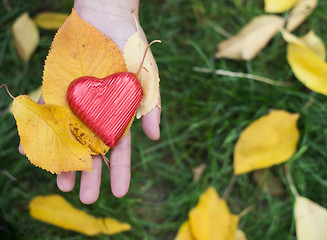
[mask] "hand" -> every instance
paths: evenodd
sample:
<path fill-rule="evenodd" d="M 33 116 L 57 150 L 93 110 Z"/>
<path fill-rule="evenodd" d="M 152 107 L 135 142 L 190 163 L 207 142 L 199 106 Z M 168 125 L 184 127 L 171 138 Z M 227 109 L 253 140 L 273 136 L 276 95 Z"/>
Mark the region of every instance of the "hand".
<path fill-rule="evenodd" d="M 104 34 L 112 39 L 119 47 L 122 51 L 129 37 L 135 33 L 137 28 L 135 20 L 131 12 L 134 10 L 135 17 L 138 18 L 138 0 L 75 0 L 74 9 L 81 18 L 88 22 Z M 131 175 L 130 171 L 131 153 L 131 135 L 130 129 L 116 147 L 110 149 L 110 163 L 111 189 L 114 196 L 119 197 L 123 197 L 128 192 Z M 93 156 L 93 172 L 84 171 L 82 172 L 80 188 L 80 200 L 85 204 L 90 204 L 95 202 L 98 198 L 100 189 L 102 162 L 102 156 Z M 155 140 L 160 139 L 160 129 L 159 129 L 161 109 L 156 106 L 153 110 L 141 118 L 142 127 L 145 133 L 150 139 Z M 65 192 L 71 191 L 74 187 L 75 183 L 75 172 L 64 172 L 57 176 L 57 185 L 59 189 Z M 142 39 L 147 42 L 145 35 L 140 25 L 138 26 Z M 18 151 L 24 154 L 21 144 Z M 160 96 L 157 103 L 160 106 Z M 38 102 L 42 105 L 43 100 Z"/>

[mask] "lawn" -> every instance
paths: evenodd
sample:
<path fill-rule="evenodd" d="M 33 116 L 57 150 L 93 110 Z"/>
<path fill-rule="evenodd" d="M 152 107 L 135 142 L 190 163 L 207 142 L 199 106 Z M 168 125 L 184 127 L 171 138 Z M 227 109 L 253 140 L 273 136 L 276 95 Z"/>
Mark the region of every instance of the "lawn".
<path fill-rule="evenodd" d="M 62 193 L 57 188 L 55 175 L 34 166 L 23 156 L 18 153 L 19 138 L 14 118 L 6 109 L 12 100 L 2 88 L 0 95 L 0 239 L 89 239 L 82 235 L 46 224 L 33 219 L 29 216 L 28 203 L 35 196 L 56 193 L 63 196 L 76 207 L 96 216 L 109 216 L 131 224 L 132 231 L 109 237 L 102 234 L 91 239 L 173 239 L 182 223 L 187 219 L 189 210 L 195 206 L 201 193 L 210 185 L 223 195 L 233 175 L 233 153 L 235 144 L 242 130 L 253 121 L 266 114 L 272 109 L 281 109 L 301 115 L 298 124 L 300 136 L 297 152 L 290 161 L 290 170 L 296 187 L 300 194 L 327 208 L 327 97 L 311 91 L 295 78 L 286 59 L 286 45 L 281 34 L 277 34 L 265 49 L 252 61 L 237 61 L 214 58 L 217 43 L 236 33 L 254 17 L 263 14 L 263 1 L 221 0 L 178 0 L 150 1 L 142 0 L 140 7 L 140 21 L 149 40 L 160 39 L 162 44 L 152 45 L 152 51 L 159 67 L 162 105 L 161 138 L 155 142 L 149 140 L 142 131 L 140 121 L 136 120 L 132 127 L 132 179 L 129 192 L 124 198 L 118 199 L 111 194 L 109 181 L 110 175 L 108 168 L 103 168 L 100 198 L 96 203 L 88 206 L 79 202 L 78 181 L 72 193 Z M 250 173 L 237 177 L 235 185 L 227 199 L 230 210 L 237 215 L 245 209 L 252 209 L 241 218 L 239 226 L 251 240 L 296 239 L 293 212 L 294 199 L 287 184 L 283 164 L 271 167 L 271 172 L 281 180 L 284 190 L 282 195 L 274 196 L 261 190 Z M 5 82 L 14 96 L 26 94 L 41 85 L 44 62 L 55 32 L 42 30 L 39 46 L 28 64 L 22 63 L 15 50 L 11 29 L 13 22 L 21 13 L 28 11 L 32 17 L 42 11 L 56 11 L 70 13 L 73 1 L 64 0 L 58 1 L 17 0 L 9 2 L 13 10 L 8 11 L 1 5 L 0 10 L 0 85 Z M 327 43 L 327 2 L 321 0 L 317 8 L 294 33 L 299 37 L 312 29 Z M 278 82 L 290 82 L 289 86 L 281 87 L 243 78 L 236 78 L 192 71 L 194 66 L 254 74 L 272 79 Z M 193 181 L 192 169 L 203 163 L 207 166 L 199 180 Z"/>

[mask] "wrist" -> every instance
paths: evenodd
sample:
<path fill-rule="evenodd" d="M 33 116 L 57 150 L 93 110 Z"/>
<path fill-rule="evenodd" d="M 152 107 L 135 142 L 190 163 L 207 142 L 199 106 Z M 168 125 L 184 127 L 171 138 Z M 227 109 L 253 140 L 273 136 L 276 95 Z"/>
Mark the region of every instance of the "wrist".
<path fill-rule="evenodd" d="M 75 0 L 74 2 L 74 6 L 75 10 L 78 9 L 82 10 L 85 9 L 92 9 L 97 12 L 101 14 L 106 13 L 110 13 L 115 15 L 119 15 L 123 16 L 131 13 L 131 11 L 135 10 L 135 15 L 138 16 L 139 0 L 86 0 Z"/>

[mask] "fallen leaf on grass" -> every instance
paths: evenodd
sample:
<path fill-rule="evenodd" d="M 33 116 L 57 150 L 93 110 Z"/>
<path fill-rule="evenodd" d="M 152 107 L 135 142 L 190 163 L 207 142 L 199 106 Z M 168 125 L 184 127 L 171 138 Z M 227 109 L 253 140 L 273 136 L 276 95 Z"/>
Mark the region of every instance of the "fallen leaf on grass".
<path fill-rule="evenodd" d="M 327 63 L 322 59 L 325 59 L 325 53 L 317 53 L 320 51 L 324 51 L 324 47 L 318 37 L 312 33 L 310 33 L 305 36 L 301 38 L 298 38 L 292 34 L 286 31 L 282 31 L 284 40 L 288 42 L 287 51 L 287 60 L 291 67 L 294 74 L 297 78 L 300 81 L 308 88 L 312 90 L 322 94 L 327 95 Z"/>
<path fill-rule="evenodd" d="M 236 230 L 238 231 L 236 231 L 234 240 L 247 240 L 246 236 L 244 232 L 245 231 L 243 231 L 239 229 Z"/>
<path fill-rule="evenodd" d="M 148 51 L 144 62 L 141 71 L 139 79 L 143 89 L 143 97 L 139 107 L 137 113 L 136 117 L 139 118 L 149 112 L 158 104 L 159 94 L 159 84 L 160 80 L 155 61 L 151 51 Z M 128 39 L 128 40 L 124 48 L 124 55 L 128 71 L 133 73 L 137 73 L 144 54 L 147 47 L 147 45 L 141 38 L 137 32 Z"/>
<path fill-rule="evenodd" d="M 214 188 L 210 187 L 201 195 L 198 204 L 194 208 L 190 210 L 189 217 L 188 221 L 183 224 L 177 234 L 175 240 L 190 240 L 194 239 L 209 240 L 234 240 L 236 236 L 236 233 L 239 220 L 239 216 L 230 213 L 227 204 L 225 200 L 220 198 Z"/>
<path fill-rule="evenodd" d="M 327 240 L 327 210 L 321 206 L 307 198 L 299 196 L 296 196 L 296 200 L 294 209 L 296 225 L 296 234 L 298 240 Z"/>
<path fill-rule="evenodd" d="M 306 44 L 307 47 L 318 57 L 322 60 L 325 61 L 326 59 L 326 48 L 322 40 L 316 35 L 314 31 L 311 31 L 307 33 L 307 34 L 300 38 L 301 41 Z"/>
<path fill-rule="evenodd" d="M 262 190 L 262 192 L 269 194 L 273 196 L 278 196 L 283 195 L 285 191 L 282 183 L 280 179 L 272 174 L 272 172 L 268 169 L 264 169 L 262 170 L 258 170 L 253 172 L 253 177 L 256 182 L 261 190 Z"/>
<path fill-rule="evenodd" d="M 289 31 L 294 31 L 313 11 L 316 7 L 318 3 L 318 0 L 298 0 L 296 4 L 290 13 L 290 14 L 287 21 L 286 28 Z"/>
<path fill-rule="evenodd" d="M 238 60 L 250 60 L 254 58 L 268 43 L 275 34 L 280 31 L 284 24 L 284 20 L 282 17 L 271 15 L 263 15 L 257 17 L 253 19 L 235 36 L 218 44 L 218 50 L 216 53 L 215 57 L 220 58 L 226 58 Z"/>
<path fill-rule="evenodd" d="M 281 13 L 289 10 L 300 0 L 265 0 L 265 12 L 270 13 Z"/>
<path fill-rule="evenodd" d="M 33 199 L 32 200 L 29 205 L 30 211 L 30 215 L 34 218 L 65 229 L 75 231 L 89 236 L 93 236 L 99 234 L 104 234 L 111 235 L 130 230 L 131 226 L 127 223 L 123 223 L 111 218 L 97 218 L 81 210 L 75 208 L 62 197 L 59 195 L 50 195 L 48 196 L 38 196 Z"/>
<path fill-rule="evenodd" d="M 55 12 L 41 12 L 34 17 L 34 22 L 41 28 L 47 30 L 56 30 L 60 28 L 61 27 L 68 16 L 68 14 Z"/>
<path fill-rule="evenodd" d="M 196 167 L 192 169 L 193 177 L 193 181 L 195 182 L 199 180 L 203 174 L 204 170 L 205 172 L 206 167 L 207 167 L 205 163 L 202 163 L 200 164 Z"/>
<path fill-rule="evenodd" d="M 54 173 L 59 173 L 63 171 L 68 171 L 87 170 L 92 171 L 92 161 L 89 149 L 78 142 L 71 134 L 69 127 L 69 111 L 67 108 L 53 105 L 40 105 L 31 100 L 28 96 L 22 95 L 15 98 L 13 104 L 13 113 L 17 123 L 18 130 L 23 148 L 28 158 L 32 164 Z"/>
<path fill-rule="evenodd" d="M 13 25 L 12 30 L 14 41 L 15 46 L 18 54 L 21 59 L 25 62 L 29 61 L 31 56 L 34 52 L 36 49 L 39 42 L 39 32 L 36 26 L 36 25 L 30 17 L 28 13 L 25 12 L 16 19 Z"/>
<path fill-rule="evenodd" d="M 265 168 L 284 162 L 290 159 L 296 150 L 299 134 L 296 124 L 300 114 L 292 114 L 282 110 L 273 110 L 268 114 L 258 119 L 249 125 L 241 134 L 236 144 L 234 152 L 234 173 L 237 175 L 243 174 L 253 170 Z"/>
<path fill-rule="evenodd" d="M 123 54 L 114 42 L 78 16 L 73 9 L 71 14 L 57 33 L 53 41 L 51 49 L 45 63 L 43 79 L 43 84 L 42 91 L 44 99 L 46 103 L 69 107 L 66 97 L 67 89 L 70 83 L 75 79 L 82 76 L 93 76 L 99 78 L 103 78 L 113 73 L 127 70 Z M 94 138 L 94 134 L 87 128 L 87 126 L 78 119 L 74 119 L 70 126 L 74 134 L 79 133 L 76 137 L 83 135 L 84 140 L 81 143 L 87 142 L 89 147 L 95 152 L 101 154 L 108 151 L 109 148 L 99 139 Z"/>
<path fill-rule="evenodd" d="M 189 221 L 187 221 L 183 223 L 178 231 L 177 236 L 176 234 L 175 240 L 195 240 L 195 239 L 192 234 L 190 226 Z"/>

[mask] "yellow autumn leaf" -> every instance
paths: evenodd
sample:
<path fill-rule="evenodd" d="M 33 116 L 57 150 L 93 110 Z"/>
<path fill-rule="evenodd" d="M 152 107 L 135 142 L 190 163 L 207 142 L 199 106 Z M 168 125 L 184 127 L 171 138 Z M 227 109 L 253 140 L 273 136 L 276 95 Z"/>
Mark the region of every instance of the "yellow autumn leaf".
<path fill-rule="evenodd" d="M 73 8 L 71 15 L 67 19 L 63 25 L 58 31 L 52 43 L 52 46 L 46 60 L 44 70 L 42 91 L 45 102 L 62 106 L 69 106 L 66 97 L 67 89 L 70 83 L 75 79 L 82 76 L 93 76 L 99 78 L 103 78 L 113 73 L 127 70 L 123 54 L 115 43 L 77 15 Z M 108 151 L 109 147 L 106 146 L 101 140 L 94 138 L 94 134 L 78 119 L 73 119 L 77 120 L 71 123 L 72 130 L 75 134 L 77 131 L 73 128 L 79 127 L 78 133 L 84 135 L 84 140 L 90 144 L 89 147 L 95 152 L 101 154 Z"/>
<path fill-rule="evenodd" d="M 178 232 L 175 238 L 175 240 L 195 240 L 195 239 L 192 235 L 192 234 L 189 221 L 187 221 L 183 223 Z"/>
<path fill-rule="evenodd" d="M 296 200 L 294 209 L 296 226 L 296 235 L 298 240 L 327 240 L 327 210 L 321 206 L 307 198 L 299 196 L 296 196 Z"/>
<path fill-rule="evenodd" d="M 318 57 L 323 61 L 327 60 L 326 59 L 326 48 L 322 40 L 316 35 L 314 31 L 311 31 L 307 33 L 307 34 L 300 38 L 301 42 L 302 40 L 310 50 Z"/>
<path fill-rule="evenodd" d="M 106 154 L 109 149 L 109 148 L 101 139 L 96 136 L 94 132 L 87 127 L 69 108 L 69 123 L 70 129 L 71 131 L 79 142 L 83 145 L 91 149 L 92 153 L 92 155 L 96 155 L 99 154 L 103 155 Z"/>
<path fill-rule="evenodd" d="M 159 94 L 159 84 L 160 80 L 155 61 L 151 51 L 148 51 L 144 62 L 139 76 L 139 80 L 142 86 L 143 90 L 143 97 L 139 107 L 137 113 L 136 117 L 139 118 L 149 112 L 158 104 Z M 147 47 L 147 45 L 141 38 L 136 31 L 128 40 L 124 48 L 124 55 L 126 62 L 127 68 L 129 72 L 137 73 L 141 63 L 144 54 Z"/>
<path fill-rule="evenodd" d="M 18 54 L 21 59 L 25 62 L 29 61 L 32 54 L 33 54 L 36 49 L 39 42 L 39 32 L 35 24 L 27 12 L 25 12 L 16 19 L 13 25 L 12 30 L 14 41 L 15 46 Z"/>
<path fill-rule="evenodd" d="M 327 63 L 322 60 L 323 55 L 318 55 L 312 46 L 308 45 L 308 41 L 303 40 L 286 31 L 282 31 L 284 40 L 288 42 L 287 51 L 287 60 L 291 67 L 294 74 L 297 78 L 300 81 L 308 88 L 312 90 L 322 94 L 327 95 Z"/>
<path fill-rule="evenodd" d="M 72 135 L 69 128 L 69 110 L 64 107 L 46 104 L 47 105 L 40 105 L 31 100 L 28 96 L 23 95 L 15 98 L 13 104 L 13 113 L 17 123 L 18 131 L 24 151 L 32 164 L 54 173 L 59 173 L 63 171 L 68 171 L 87 170 L 92 171 L 92 161 L 89 149 L 78 142 Z"/>
<path fill-rule="evenodd" d="M 40 28 L 48 30 L 56 30 L 60 28 L 61 27 L 68 16 L 68 14 L 55 12 L 41 12 L 34 17 L 34 21 Z"/>
<path fill-rule="evenodd" d="M 270 13 L 281 13 L 289 10 L 300 0 L 265 0 L 265 12 Z"/>
<path fill-rule="evenodd" d="M 241 134 L 236 144 L 234 151 L 234 173 L 237 175 L 243 174 L 258 169 L 266 168 L 276 164 L 279 164 L 290 159 L 294 153 L 295 153 L 299 137 L 299 132 L 296 125 L 300 114 L 292 114 L 282 110 L 273 110 L 268 114 L 256 120 L 247 127 Z"/>
<path fill-rule="evenodd" d="M 33 100 L 34 102 L 38 102 L 38 101 L 41 95 L 41 87 L 38 88 L 29 93 L 28 95 L 32 101 Z M 12 103 L 11 103 L 8 108 L 8 112 L 13 113 L 13 107 Z"/>
<path fill-rule="evenodd" d="M 32 199 L 29 205 L 30 213 L 31 216 L 36 219 L 68 230 L 72 230 L 89 236 L 93 236 L 99 234 L 104 234 L 111 235 L 130 230 L 131 226 L 127 223 L 123 223 L 111 218 L 97 218 L 81 210 L 75 208 L 62 197 L 59 195 L 51 195 L 47 196 L 38 196 Z"/>
<path fill-rule="evenodd" d="M 215 56 L 217 58 L 226 58 L 238 60 L 250 60 L 254 58 L 268 43 L 283 26 L 285 21 L 282 17 L 271 15 L 261 15 L 253 19 L 237 34 L 233 37 L 218 44 L 217 48 L 218 50 Z"/>
<path fill-rule="evenodd" d="M 287 21 L 286 28 L 289 31 L 294 31 L 313 11 L 316 7 L 318 3 L 318 0 L 298 0 L 296 4 L 290 13 L 290 14 Z M 274 0 L 270 0 L 272 1 Z"/>
<path fill-rule="evenodd" d="M 244 232 L 245 231 L 243 231 L 239 229 L 237 229 L 234 240 L 247 240 L 246 236 Z"/>
<path fill-rule="evenodd" d="M 189 222 L 192 234 L 194 237 L 194 239 L 209 240 L 234 240 L 239 220 L 239 216 L 230 213 L 226 201 L 223 199 L 219 198 L 218 194 L 213 187 L 208 187 L 205 193 L 201 194 L 198 204 L 189 212 Z"/>

